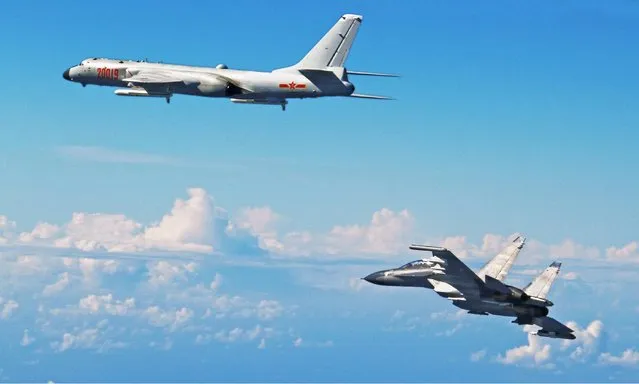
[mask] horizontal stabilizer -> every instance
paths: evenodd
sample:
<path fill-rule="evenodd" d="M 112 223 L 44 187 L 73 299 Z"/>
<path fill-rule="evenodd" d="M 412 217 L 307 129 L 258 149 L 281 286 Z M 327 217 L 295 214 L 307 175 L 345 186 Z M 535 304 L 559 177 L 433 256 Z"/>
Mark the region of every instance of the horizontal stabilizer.
<path fill-rule="evenodd" d="M 533 323 L 538 326 L 542 328 L 543 331 L 549 332 L 553 332 L 563 334 L 569 334 L 575 331 L 555 319 L 551 317 L 545 316 L 543 317 L 537 317 L 533 318 Z"/>
<path fill-rule="evenodd" d="M 413 250 L 424 251 L 431 251 L 438 252 L 449 251 L 445 248 L 441 247 L 424 245 L 413 244 L 409 246 L 409 249 Z"/>
<path fill-rule="evenodd" d="M 530 334 L 543 337 L 571 340 L 577 339 L 575 335 L 571 333 L 563 333 L 551 331 L 546 331 L 542 329 L 543 330 L 539 330 L 536 332 Z"/>
<path fill-rule="evenodd" d="M 395 100 L 395 99 L 391 97 L 372 95 L 356 94 L 352 93 L 354 94 L 349 95 L 349 97 L 360 98 L 368 99 L 387 100 Z"/>
<path fill-rule="evenodd" d="M 347 74 L 350 75 L 368 76 L 383 77 L 400 77 L 400 75 L 394 74 L 377 73 L 371 72 L 353 71 L 347 70 Z"/>

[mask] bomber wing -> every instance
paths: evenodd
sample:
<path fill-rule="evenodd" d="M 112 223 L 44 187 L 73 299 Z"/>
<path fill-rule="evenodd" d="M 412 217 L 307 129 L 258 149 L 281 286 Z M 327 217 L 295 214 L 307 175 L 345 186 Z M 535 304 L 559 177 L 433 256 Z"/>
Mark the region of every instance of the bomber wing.
<path fill-rule="evenodd" d="M 154 85 L 158 86 L 165 85 L 173 85 L 180 84 L 184 85 L 188 83 L 181 77 L 174 73 L 166 71 L 141 71 L 136 74 L 122 79 L 122 81 L 128 82 L 138 86 L 150 86 Z"/>
<path fill-rule="evenodd" d="M 504 281 L 513 264 L 518 256 L 525 243 L 526 238 L 518 234 L 501 252 L 489 261 L 479 270 L 477 274 L 481 279 L 486 280 L 486 275 L 502 282 Z"/>
<path fill-rule="evenodd" d="M 146 88 L 153 87 L 158 87 L 174 85 L 186 85 L 197 86 L 208 79 L 215 79 L 223 81 L 237 88 L 237 94 L 249 93 L 253 91 L 252 89 L 232 78 L 218 73 L 210 73 L 194 75 L 176 72 L 167 71 L 145 70 L 128 77 L 121 80 L 131 83 L 135 86 Z"/>
<path fill-rule="evenodd" d="M 426 251 L 431 251 L 434 257 L 428 260 L 438 263 L 443 273 L 438 275 L 434 280 L 445 283 L 461 293 L 465 297 L 469 299 L 475 298 L 479 298 L 480 294 L 484 288 L 485 284 L 472 270 L 449 250 L 445 248 L 430 246 L 413 244 L 409 248 L 413 250 Z"/>

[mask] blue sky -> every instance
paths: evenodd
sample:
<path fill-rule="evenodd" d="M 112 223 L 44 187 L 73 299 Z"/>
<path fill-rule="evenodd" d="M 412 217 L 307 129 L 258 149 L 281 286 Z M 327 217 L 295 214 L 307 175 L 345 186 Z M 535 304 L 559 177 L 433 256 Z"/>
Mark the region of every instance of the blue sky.
<path fill-rule="evenodd" d="M 639 139 L 638 54 L 632 37 L 639 33 L 639 6 L 632 1 L 496 2 L 348 2 L 330 1 L 318 7 L 292 2 L 191 2 L 181 6 L 148 2 L 94 8 L 75 2 L 11 2 L 0 5 L 4 73 L 0 119 L 0 310 L 7 310 L 0 322 L 0 380 L 121 381 L 133 380 L 456 381 L 482 380 L 541 381 L 626 380 L 636 377 L 639 357 L 636 327 L 639 299 L 629 296 L 637 277 L 639 215 L 636 143 Z M 285 113 L 275 107 L 235 105 L 225 100 L 176 96 L 169 106 L 163 100 L 114 97 L 112 89 L 80 86 L 62 80 L 62 71 L 87 57 L 100 56 L 262 70 L 284 67 L 298 61 L 343 13 L 361 13 L 365 18 L 346 65 L 352 70 L 401 73 L 400 79 L 354 78 L 358 92 L 395 96 L 393 102 L 341 99 L 291 101 Z M 505 319 L 458 316 L 454 307 L 430 291 L 365 286 L 357 278 L 378 269 L 396 266 L 419 257 L 406 251 L 409 242 L 445 243 L 475 268 L 497 251 L 512 232 L 523 232 L 531 239 L 510 279 L 522 286 L 553 259 L 565 261 L 562 276 L 551 293 L 557 319 L 576 322 L 584 336 L 568 346 L 558 341 L 535 341 Z"/>

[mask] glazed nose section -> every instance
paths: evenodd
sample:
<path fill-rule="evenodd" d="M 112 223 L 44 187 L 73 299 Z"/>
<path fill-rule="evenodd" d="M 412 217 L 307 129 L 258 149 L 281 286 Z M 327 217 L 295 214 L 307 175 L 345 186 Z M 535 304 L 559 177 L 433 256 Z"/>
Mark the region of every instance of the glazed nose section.
<path fill-rule="evenodd" d="M 355 90 L 355 86 L 351 83 L 347 81 L 344 81 L 343 83 L 348 93 L 348 94 L 352 94 Z"/>
<path fill-rule="evenodd" d="M 69 81 L 71 80 L 70 75 L 70 69 L 68 69 L 63 72 L 63 77 L 64 79 Z"/>
<path fill-rule="evenodd" d="M 384 276 L 383 272 L 375 272 L 363 278 L 366 281 L 375 284 L 379 285 L 383 285 L 384 283 Z"/>

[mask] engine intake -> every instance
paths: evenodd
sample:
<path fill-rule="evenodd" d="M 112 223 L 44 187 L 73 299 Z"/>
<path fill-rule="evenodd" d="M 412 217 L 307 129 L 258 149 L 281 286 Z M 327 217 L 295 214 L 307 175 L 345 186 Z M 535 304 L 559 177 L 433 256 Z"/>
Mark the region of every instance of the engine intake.
<path fill-rule="evenodd" d="M 514 306 L 513 308 L 516 313 L 520 316 L 530 319 L 537 317 L 543 317 L 548 315 L 549 311 L 547 307 L 527 306 Z"/>

